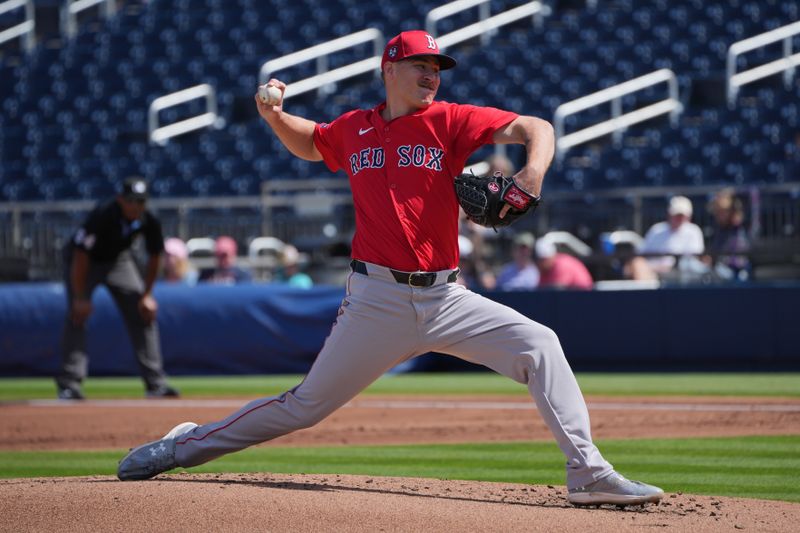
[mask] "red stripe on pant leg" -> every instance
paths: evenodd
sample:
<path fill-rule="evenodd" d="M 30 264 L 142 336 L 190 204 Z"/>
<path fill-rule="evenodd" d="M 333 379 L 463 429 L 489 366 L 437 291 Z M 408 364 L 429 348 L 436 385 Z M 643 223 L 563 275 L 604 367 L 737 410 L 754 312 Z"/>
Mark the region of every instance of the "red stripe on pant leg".
<path fill-rule="evenodd" d="M 202 437 L 198 438 L 194 437 L 190 437 L 182 441 L 176 441 L 176 445 L 182 445 L 190 441 L 201 441 L 203 440 L 212 434 L 229 427 L 240 419 L 256 410 L 270 405 L 274 403 L 284 403 L 288 394 L 293 394 L 300 385 L 299 385 L 294 388 L 282 394 L 279 398 L 271 400 L 261 405 L 256 406 L 242 414 L 238 417 L 227 424 L 208 433 Z"/>

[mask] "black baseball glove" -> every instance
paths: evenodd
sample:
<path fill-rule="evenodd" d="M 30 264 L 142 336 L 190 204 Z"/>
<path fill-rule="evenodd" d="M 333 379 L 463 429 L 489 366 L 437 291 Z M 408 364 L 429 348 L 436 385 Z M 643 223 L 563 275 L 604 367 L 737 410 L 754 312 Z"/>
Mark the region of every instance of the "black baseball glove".
<path fill-rule="evenodd" d="M 534 211 L 540 202 L 540 197 L 531 195 L 518 186 L 513 178 L 503 176 L 501 172 L 496 172 L 493 176 L 479 177 L 468 173 L 464 173 L 456 177 L 454 182 L 455 190 L 459 203 L 469 219 L 479 225 L 494 228 L 510 225 L 526 213 Z M 507 204 L 511 207 L 502 219 L 499 215 L 502 209 Z"/>

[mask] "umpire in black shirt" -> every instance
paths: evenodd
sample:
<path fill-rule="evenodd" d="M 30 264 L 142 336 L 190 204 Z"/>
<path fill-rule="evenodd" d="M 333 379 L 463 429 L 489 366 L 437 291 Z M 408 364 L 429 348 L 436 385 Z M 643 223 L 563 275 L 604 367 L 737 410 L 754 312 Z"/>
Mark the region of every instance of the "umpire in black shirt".
<path fill-rule="evenodd" d="M 178 391 L 168 385 L 162 366 L 158 328 L 155 318 L 158 306 L 152 295 L 153 286 L 156 279 L 164 241 L 160 222 L 145 206 L 148 194 L 148 183 L 140 178 L 128 178 L 124 182 L 122 191 L 113 201 L 96 206 L 64 249 L 65 280 L 68 308 L 62 343 L 63 361 L 60 374 L 56 378 L 59 399 L 84 400 L 81 384 L 87 374 L 88 360 L 86 349 L 86 322 L 92 311 L 91 295 L 96 286 L 102 283 L 107 287 L 124 319 L 149 397 L 178 397 Z M 144 236 L 148 259 L 144 281 L 140 274 L 130 249 L 134 241 L 140 234 Z"/>

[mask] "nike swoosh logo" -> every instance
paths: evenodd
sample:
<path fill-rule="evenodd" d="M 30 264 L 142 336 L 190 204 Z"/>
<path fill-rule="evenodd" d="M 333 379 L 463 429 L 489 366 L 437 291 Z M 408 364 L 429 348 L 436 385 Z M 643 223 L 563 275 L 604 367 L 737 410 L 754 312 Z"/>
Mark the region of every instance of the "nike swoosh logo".
<path fill-rule="evenodd" d="M 363 135 L 368 132 L 374 129 L 374 127 L 369 127 L 371 128 L 361 129 L 360 127 L 359 131 L 359 135 Z"/>

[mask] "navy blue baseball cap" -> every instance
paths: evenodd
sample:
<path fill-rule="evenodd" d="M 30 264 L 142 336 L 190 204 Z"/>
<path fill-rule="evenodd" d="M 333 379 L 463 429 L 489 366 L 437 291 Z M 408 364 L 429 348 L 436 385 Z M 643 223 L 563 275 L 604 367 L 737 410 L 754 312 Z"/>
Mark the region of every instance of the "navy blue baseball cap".
<path fill-rule="evenodd" d="M 124 180 L 122 188 L 122 196 L 130 200 L 147 200 L 149 193 L 148 183 L 143 178 L 137 177 L 129 177 Z"/>

